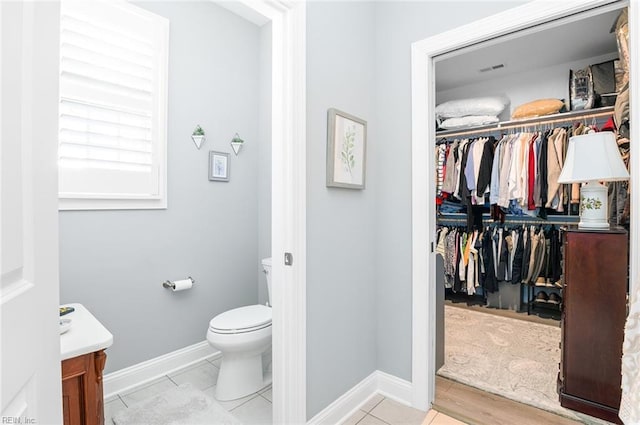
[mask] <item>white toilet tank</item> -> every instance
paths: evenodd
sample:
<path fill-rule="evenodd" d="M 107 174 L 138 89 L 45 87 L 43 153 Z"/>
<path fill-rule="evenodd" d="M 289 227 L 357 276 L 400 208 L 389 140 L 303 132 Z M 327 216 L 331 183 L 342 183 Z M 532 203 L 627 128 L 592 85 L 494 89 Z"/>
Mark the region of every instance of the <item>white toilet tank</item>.
<path fill-rule="evenodd" d="M 268 299 L 270 307 L 272 305 L 271 296 L 271 278 L 272 258 L 270 257 L 262 260 L 262 264 L 263 270 L 266 276 L 268 293 Z"/>

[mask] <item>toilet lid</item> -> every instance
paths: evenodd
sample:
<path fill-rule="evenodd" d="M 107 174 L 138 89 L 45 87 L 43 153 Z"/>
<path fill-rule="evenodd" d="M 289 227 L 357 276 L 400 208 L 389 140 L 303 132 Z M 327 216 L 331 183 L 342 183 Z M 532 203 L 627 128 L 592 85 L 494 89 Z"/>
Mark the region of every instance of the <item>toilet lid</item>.
<path fill-rule="evenodd" d="M 210 322 L 210 328 L 214 330 L 222 332 L 237 331 L 246 331 L 265 327 L 271 324 L 272 318 L 272 312 L 271 308 L 263 305 L 251 305 L 230 310 L 222 313 L 213 318 Z"/>

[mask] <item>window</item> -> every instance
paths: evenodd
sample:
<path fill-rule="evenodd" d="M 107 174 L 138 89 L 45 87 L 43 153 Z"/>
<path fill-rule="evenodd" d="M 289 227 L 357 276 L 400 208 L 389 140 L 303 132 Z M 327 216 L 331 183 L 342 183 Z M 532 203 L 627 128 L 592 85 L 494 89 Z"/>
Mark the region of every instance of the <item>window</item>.
<path fill-rule="evenodd" d="M 61 7 L 60 113 L 59 130 L 59 187 L 60 209 L 111 209 L 166 208 L 166 131 L 169 22 L 165 19 L 125 2 L 97 2 L 63 1 Z"/>

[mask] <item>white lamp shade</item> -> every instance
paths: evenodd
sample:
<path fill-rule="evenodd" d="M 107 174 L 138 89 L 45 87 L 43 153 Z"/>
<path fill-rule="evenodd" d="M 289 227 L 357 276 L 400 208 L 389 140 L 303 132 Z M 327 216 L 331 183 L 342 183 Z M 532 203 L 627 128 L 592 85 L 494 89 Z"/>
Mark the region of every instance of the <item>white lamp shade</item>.
<path fill-rule="evenodd" d="M 559 183 L 572 183 L 592 181 L 615 181 L 628 180 L 630 176 L 624 164 L 613 133 L 609 132 L 600 132 L 570 137 L 565 163 L 558 180 Z"/>

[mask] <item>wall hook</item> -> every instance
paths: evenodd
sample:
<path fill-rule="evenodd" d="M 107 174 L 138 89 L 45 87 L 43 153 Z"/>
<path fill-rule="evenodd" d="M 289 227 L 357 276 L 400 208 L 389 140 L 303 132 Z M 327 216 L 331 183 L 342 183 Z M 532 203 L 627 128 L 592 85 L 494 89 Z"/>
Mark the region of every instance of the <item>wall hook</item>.
<path fill-rule="evenodd" d="M 202 144 L 205 140 L 205 133 L 203 129 L 202 129 L 200 125 L 197 125 L 193 131 L 191 137 L 197 148 L 199 150 Z"/>
<path fill-rule="evenodd" d="M 235 133 L 235 135 L 230 144 L 231 144 L 233 150 L 237 157 L 244 143 L 244 140 L 240 138 L 238 133 Z"/>

